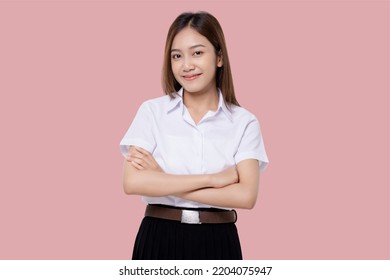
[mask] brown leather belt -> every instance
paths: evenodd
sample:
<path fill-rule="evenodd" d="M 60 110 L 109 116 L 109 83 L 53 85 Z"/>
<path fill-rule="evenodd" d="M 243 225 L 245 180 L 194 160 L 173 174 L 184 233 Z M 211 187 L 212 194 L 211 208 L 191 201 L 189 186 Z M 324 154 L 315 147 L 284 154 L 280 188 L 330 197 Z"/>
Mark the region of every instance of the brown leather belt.
<path fill-rule="evenodd" d="M 179 221 L 183 223 L 194 224 L 209 224 L 214 223 L 218 224 L 223 223 L 235 223 L 237 219 L 237 215 L 235 210 L 210 211 L 206 210 L 201 210 L 191 209 L 191 210 L 176 208 L 166 207 L 155 205 L 147 205 L 145 212 L 145 216 L 171 220 Z"/>

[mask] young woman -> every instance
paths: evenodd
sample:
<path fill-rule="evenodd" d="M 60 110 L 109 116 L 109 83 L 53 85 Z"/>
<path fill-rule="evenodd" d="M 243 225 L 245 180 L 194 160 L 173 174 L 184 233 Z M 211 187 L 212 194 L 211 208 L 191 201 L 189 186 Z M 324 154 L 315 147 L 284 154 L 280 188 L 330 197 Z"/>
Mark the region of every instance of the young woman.
<path fill-rule="evenodd" d="M 122 153 L 125 157 L 123 185 L 126 193 L 141 195 L 147 204 L 145 215 L 137 235 L 133 251 L 132 259 L 242 259 L 241 248 L 235 222 L 237 218 L 234 208 L 251 208 L 255 205 L 259 182 L 259 174 L 265 167 L 268 161 L 257 117 L 238 105 L 235 95 L 226 45 L 221 27 L 216 18 L 205 12 L 185 13 L 178 16 L 169 29 L 165 48 L 162 83 L 166 95 L 144 102 L 140 107 L 131 125 L 120 144 Z"/>

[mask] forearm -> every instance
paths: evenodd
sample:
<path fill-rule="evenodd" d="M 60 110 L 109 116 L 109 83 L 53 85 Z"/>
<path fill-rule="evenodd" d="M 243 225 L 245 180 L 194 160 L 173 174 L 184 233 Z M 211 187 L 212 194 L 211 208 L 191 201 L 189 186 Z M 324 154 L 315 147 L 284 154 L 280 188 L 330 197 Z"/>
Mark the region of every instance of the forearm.
<path fill-rule="evenodd" d="M 177 175 L 154 171 L 146 170 L 135 170 L 135 168 L 130 166 L 125 166 L 123 182 L 124 190 L 127 194 L 133 194 L 149 196 L 166 196 L 181 192 L 187 192 L 211 186 L 210 179 L 210 175 Z M 125 163 L 125 165 L 129 165 L 129 163 Z"/>
<path fill-rule="evenodd" d="M 257 197 L 259 185 L 259 174 L 258 161 L 253 159 L 249 159 L 240 162 L 237 166 L 240 179 L 238 183 L 234 183 L 218 189 L 214 188 L 207 188 L 179 194 L 176 196 L 186 199 L 219 207 L 234 208 L 239 208 L 250 209 L 254 207 Z"/>
<path fill-rule="evenodd" d="M 238 208 L 249 209 L 253 208 L 256 202 L 257 196 L 257 189 L 258 188 L 254 189 L 241 183 L 237 183 L 221 188 L 207 188 L 201 189 L 179 194 L 176 194 L 176 196 L 186 199 L 219 207 L 234 208 Z"/>

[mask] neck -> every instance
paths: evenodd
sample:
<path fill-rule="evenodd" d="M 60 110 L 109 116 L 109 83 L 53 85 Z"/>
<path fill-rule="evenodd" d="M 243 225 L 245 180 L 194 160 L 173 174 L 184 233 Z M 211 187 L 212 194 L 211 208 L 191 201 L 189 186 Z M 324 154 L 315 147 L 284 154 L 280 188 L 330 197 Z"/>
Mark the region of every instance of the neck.
<path fill-rule="evenodd" d="M 215 87 L 213 90 L 209 90 L 208 92 L 200 93 L 192 93 L 188 92 L 185 90 L 183 90 L 183 101 L 185 105 L 188 109 L 205 112 L 210 110 L 212 111 L 216 111 L 218 107 L 219 101 L 219 96 L 218 91 Z"/>

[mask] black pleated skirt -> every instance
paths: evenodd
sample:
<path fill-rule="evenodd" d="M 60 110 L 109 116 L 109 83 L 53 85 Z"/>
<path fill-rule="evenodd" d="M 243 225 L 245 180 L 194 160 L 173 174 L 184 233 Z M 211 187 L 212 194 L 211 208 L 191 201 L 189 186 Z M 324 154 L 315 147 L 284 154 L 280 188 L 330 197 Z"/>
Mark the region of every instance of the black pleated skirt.
<path fill-rule="evenodd" d="M 237 260 L 242 260 L 242 255 L 241 248 L 237 230 L 235 223 L 213 224 L 188 224 L 175 221 L 151 217 L 144 217 L 139 229 L 134 246 L 132 260 L 222 260 L 226 259 Z"/>

